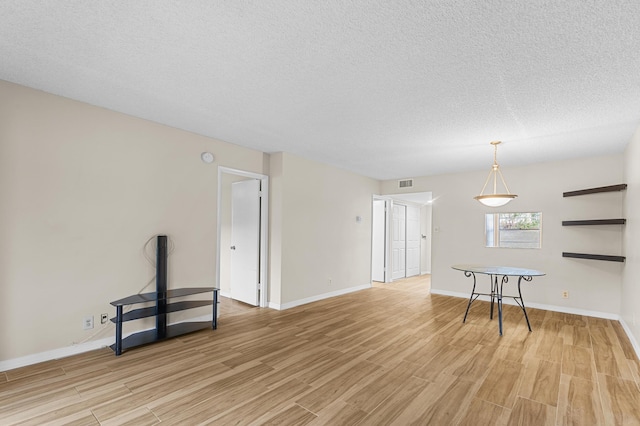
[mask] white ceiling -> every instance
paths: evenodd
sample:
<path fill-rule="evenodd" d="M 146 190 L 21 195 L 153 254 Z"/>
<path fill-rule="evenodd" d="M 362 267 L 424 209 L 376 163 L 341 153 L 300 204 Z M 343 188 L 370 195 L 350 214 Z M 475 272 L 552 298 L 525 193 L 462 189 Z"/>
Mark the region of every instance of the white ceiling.
<path fill-rule="evenodd" d="M 6 80 L 266 152 L 285 151 L 383 180 L 489 168 L 493 153 L 489 141 L 503 140 L 497 157 L 502 167 L 580 156 L 622 153 L 640 120 L 640 0 L 497 1 L 415 0 L 259 0 L 122 1 L 108 0 L 1 0 L 0 5 L 0 79 Z"/>

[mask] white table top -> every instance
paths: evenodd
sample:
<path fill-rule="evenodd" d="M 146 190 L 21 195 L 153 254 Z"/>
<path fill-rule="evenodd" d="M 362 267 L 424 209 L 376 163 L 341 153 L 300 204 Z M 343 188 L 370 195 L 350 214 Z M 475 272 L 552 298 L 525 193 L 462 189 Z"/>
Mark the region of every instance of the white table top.
<path fill-rule="evenodd" d="M 521 276 L 542 276 L 547 275 L 543 272 L 531 269 L 502 266 L 490 266 L 482 265 L 462 264 L 452 265 L 452 269 L 463 271 L 483 274 L 492 275 Z"/>

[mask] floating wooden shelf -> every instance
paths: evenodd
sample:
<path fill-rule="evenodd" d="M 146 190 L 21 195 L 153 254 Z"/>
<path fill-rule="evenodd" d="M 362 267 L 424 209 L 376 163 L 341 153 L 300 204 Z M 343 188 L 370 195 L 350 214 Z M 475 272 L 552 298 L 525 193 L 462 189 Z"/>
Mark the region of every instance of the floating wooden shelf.
<path fill-rule="evenodd" d="M 586 259 L 593 260 L 597 260 L 617 262 L 625 262 L 626 258 L 622 256 L 602 255 L 596 254 L 574 253 L 570 252 L 563 252 L 562 255 L 564 257 Z"/>
<path fill-rule="evenodd" d="M 622 191 L 627 189 L 627 184 L 619 184 L 617 185 L 613 185 L 566 192 L 563 193 L 563 197 L 568 197 L 585 195 L 597 193 Z M 562 222 L 562 226 L 579 226 L 602 225 L 626 225 L 626 219 L 618 218 L 620 219 L 603 219 L 581 220 L 571 220 Z M 563 257 L 584 259 L 617 262 L 625 262 L 626 258 L 623 256 L 618 256 L 595 254 L 564 252 L 562 254 Z"/>
<path fill-rule="evenodd" d="M 606 219 L 584 220 L 571 220 L 562 222 L 562 226 L 578 226 L 601 225 L 626 225 L 626 219 L 619 218 L 621 219 Z"/>
<path fill-rule="evenodd" d="M 569 197 L 576 196 L 585 195 L 604 192 L 611 192 L 622 191 L 627 189 L 627 184 L 619 184 L 615 185 L 593 188 L 566 192 L 563 193 L 563 197 Z"/>

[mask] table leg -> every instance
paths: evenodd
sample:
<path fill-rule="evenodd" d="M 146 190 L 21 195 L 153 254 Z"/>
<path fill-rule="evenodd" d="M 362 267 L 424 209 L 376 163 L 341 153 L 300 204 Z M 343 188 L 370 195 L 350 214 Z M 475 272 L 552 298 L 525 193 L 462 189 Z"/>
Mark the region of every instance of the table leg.
<path fill-rule="evenodd" d="M 521 281 L 524 277 L 525 281 L 531 281 L 533 277 L 524 276 L 520 276 L 518 280 L 518 288 L 519 298 L 521 303 L 521 307 L 524 313 L 528 328 L 530 332 L 532 331 L 528 316 L 526 310 L 522 296 L 521 291 Z"/>
<path fill-rule="evenodd" d="M 476 278 L 474 273 L 469 272 L 465 272 L 465 276 L 469 277 L 473 275 L 473 287 L 468 304 L 463 320 L 463 323 L 465 323 L 472 301 L 474 300 L 473 297 L 475 293 L 476 283 Z"/>
<path fill-rule="evenodd" d="M 497 282 L 497 277 L 496 280 L 496 287 L 498 291 L 498 305 L 499 325 L 499 333 L 501 337 L 503 334 L 503 306 L 502 302 L 503 296 L 503 286 L 508 280 L 508 276 L 504 275 L 502 278 L 499 288 Z"/>
<path fill-rule="evenodd" d="M 491 290 L 491 294 L 490 296 L 491 300 L 490 307 L 490 319 L 493 319 L 494 306 L 494 302 L 497 290 L 497 277 L 496 275 L 494 279 L 494 275 L 490 275 Z"/>

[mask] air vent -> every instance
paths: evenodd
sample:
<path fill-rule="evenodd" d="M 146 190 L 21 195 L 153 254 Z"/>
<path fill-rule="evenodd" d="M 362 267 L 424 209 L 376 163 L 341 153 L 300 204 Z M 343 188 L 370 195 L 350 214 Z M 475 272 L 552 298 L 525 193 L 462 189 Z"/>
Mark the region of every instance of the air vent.
<path fill-rule="evenodd" d="M 407 179 L 409 180 L 400 180 L 399 183 L 399 187 L 402 188 L 412 187 L 413 185 L 413 180 L 411 179 Z"/>

